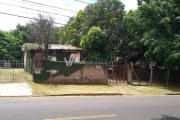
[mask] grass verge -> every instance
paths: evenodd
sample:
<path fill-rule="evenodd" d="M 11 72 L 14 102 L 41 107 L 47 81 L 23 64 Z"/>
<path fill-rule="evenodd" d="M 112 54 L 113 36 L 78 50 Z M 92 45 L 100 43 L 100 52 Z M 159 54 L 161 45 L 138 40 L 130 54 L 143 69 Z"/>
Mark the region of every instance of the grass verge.
<path fill-rule="evenodd" d="M 180 96 L 180 87 L 168 87 L 154 86 L 130 86 L 131 88 L 139 92 L 143 95 L 168 95 L 179 94 Z"/>
<path fill-rule="evenodd" d="M 153 84 L 154 85 L 150 86 L 149 83 L 143 83 L 143 81 L 139 87 L 137 83 L 133 83 L 133 85 L 128 87 L 132 88 L 131 89 L 135 90 L 143 95 L 174 95 L 179 94 L 180 96 L 180 87 L 165 86 Z"/>
<path fill-rule="evenodd" d="M 28 82 L 31 87 L 33 91 L 33 94 L 38 96 L 49 95 L 54 95 L 71 94 L 99 94 L 97 93 L 106 94 L 111 94 L 109 93 L 116 94 L 126 94 L 125 91 L 122 90 L 114 87 L 113 86 L 99 85 L 59 85 L 43 84 L 39 84 L 35 83 L 32 81 L 28 81 Z"/>
<path fill-rule="evenodd" d="M 134 86 L 130 85 L 116 86 L 98 85 L 59 85 L 43 84 L 39 84 L 35 83 L 32 81 L 27 81 L 31 87 L 35 96 L 39 96 L 54 95 L 74 94 L 113 94 L 132 95 L 173 95 L 180 94 L 180 87 L 171 87 L 153 86 Z"/>

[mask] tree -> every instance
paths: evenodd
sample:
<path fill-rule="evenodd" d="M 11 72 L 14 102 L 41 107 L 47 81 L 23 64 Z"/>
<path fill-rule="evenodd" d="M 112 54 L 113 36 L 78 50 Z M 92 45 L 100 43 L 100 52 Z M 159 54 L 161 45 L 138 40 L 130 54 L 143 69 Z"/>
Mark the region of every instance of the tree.
<path fill-rule="evenodd" d="M 28 26 L 27 28 L 28 24 L 24 25 L 17 24 L 16 27 L 16 29 L 10 31 L 10 32 L 15 38 L 19 39 L 22 43 L 20 44 L 24 45 L 22 44 L 32 42 L 30 39 L 30 33 L 28 31 Z"/>
<path fill-rule="evenodd" d="M 91 53 L 91 50 L 87 50 L 88 47 L 85 48 L 84 45 L 87 46 L 84 44 L 83 46 L 79 44 L 82 43 L 87 39 L 91 41 L 90 43 L 94 44 L 93 40 L 90 40 L 92 39 L 84 37 L 89 34 L 93 27 L 99 27 L 103 33 L 104 32 L 106 35 L 106 39 L 105 37 L 106 42 L 105 46 L 102 47 L 104 48 L 100 48 L 98 49 L 103 49 L 103 58 L 106 58 L 106 60 L 111 60 L 109 59 L 114 58 L 118 55 L 123 55 L 124 57 L 126 53 L 127 55 L 127 46 L 126 44 L 129 39 L 127 38 L 125 28 L 124 30 L 123 18 L 125 15 L 124 7 L 123 3 L 118 0 L 98 0 L 96 3 L 85 6 L 87 7 L 83 10 L 80 10 L 75 17 L 68 22 L 62 29 L 62 30 L 59 43 L 66 44 L 71 44 L 78 47 L 83 47 L 85 50 L 84 54 L 87 58 L 88 55 L 90 60 L 90 58 L 96 58 L 97 60 L 102 59 L 97 57 L 97 56 L 101 56 L 99 53 L 101 52 L 95 52 Z M 96 57 L 90 57 L 91 55 L 96 56 Z M 95 45 L 90 45 L 93 46 Z M 97 54 L 99 55 L 94 55 Z"/>
<path fill-rule="evenodd" d="M 70 44 L 78 47 L 80 46 L 80 42 L 82 37 L 82 30 L 81 30 L 82 28 L 84 15 L 83 17 L 83 10 L 80 10 L 75 17 L 71 17 L 69 20 L 69 21 L 66 25 L 61 28 L 60 37 L 59 43 L 64 44 Z"/>
<path fill-rule="evenodd" d="M 136 11 L 130 11 L 126 17 L 125 20 L 126 25 L 129 33 L 135 37 L 134 41 L 130 43 L 131 47 L 141 49 L 145 47 L 145 52 L 144 56 L 150 60 L 155 60 L 157 61 L 157 65 L 163 65 L 173 70 L 176 66 L 180 64 L 179 55 L 179 49 L 178 45 L 179 41 L 179 37 L 180 33 L 179 34 L 180 26 L 180 3 L 176 0 L 163 0 L 155 2 L 150 2 L 147 0 L 139 0 L 139 5 L 140 5 Z M 174 61 L 173 63 L 171 62 Z"/>
<path fill-rule="evenodd" d="M 106 47 L 104 47 L 106 52 L 104 53 L 106 56 L 107 60 L 110 60 L 112 56 L 113 58 L 117 56 L 117 51 L 114 49 L 119 49 L 118 46 L 122 41 L 123 43 L 125 39 L 123 39 L 126 33 L 125 34 L 123 22 L 123 18 L 125 14 L 124 7 L 123 3 L 118 0 L 110 0 L 112 1 L 106 0 L 97 0 L 99 1 L 95 3 L 87 6 L 84 10 L 84 22 L 82 28 L 82 35 L 83 35 L 87 34 L 90 29 L 94 26 L 100 27 L 102 31 L 106 33 L 107 34 L 106 38 L 107 42 Z"/>
<path fill-rule="evenodd" d="M 10 32 L 9 32 L 0 31 L 0 59 L 20 59 L 22 58 L 21 45 L 21 41 L 13 36 Z"/>
<path fill-rule="evenodd" d="M 53 41 L 57 44 L 60 38 L 61 34 L 61 32 L 62 28 L 60 27 L 54 27 L 54 40 L 56 41 Z"/>
<path fill-rule="evenodd" d="M 30 32 L 31 36 L 31 40 L 33 40 L 33 42 L 37 43 L 39 47 L 39 51 L 42 52 L 44 52 L 44 58 L 47 59 L 48 59 L 48 50 L 50 46 L 50 44 L 54 43 L 54 35 L 55 29 L 54 31 L 55 27 L 54 24 L 54 20 L 51 16 L 47 16 L 40 14 L 38 14 L 38 18 L 35 18 L 33 22 L 32 20 L 30 24 L 28 24 L 28 29 Z"/>
<path fill-rule="evenodd" d="M 89 56 L 89 60 L 102 60 L 106 59 L 105 53 L 106 51 L 107 40 L 106 38 L 107 34 L 100 29 L 100 27 L 92 27 L 87 34 L 83 36 L 81 41 L 80 45 L 83 49 L 85 53 L 89 53 L 88 56 Z"/>

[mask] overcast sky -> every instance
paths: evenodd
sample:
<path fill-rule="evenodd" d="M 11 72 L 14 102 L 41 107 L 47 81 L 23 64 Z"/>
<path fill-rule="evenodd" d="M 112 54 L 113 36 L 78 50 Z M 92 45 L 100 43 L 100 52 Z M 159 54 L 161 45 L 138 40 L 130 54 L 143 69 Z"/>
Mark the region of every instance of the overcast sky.
<path fill-rule="evenodd" d="M 51 15 L 54 19 L 55 17 L 55 22 L 58 23 L 66 24 L 66 23 L 69 18 L 69 17 L 66 16 L 73 16 L 81 9 L 83 9 L 86 7 L 87 3 L 84 3 L 73 0 L 23 0 L 0 0 L 0 30 L 8 31 L 16 28 L 16 26 L 18 23 L 22 25 L 24 25 L 30 21 L 30 19 L 12 16 L 3 14 L 4 13 L 6 13 L 21 16 L 32 18 L 37 17 L 37 15 L 38 11 L 26 9 L 25 8 L 29 8 L 38 10 L 50 12 L 55 14 L 48 14 Z M 121 1 L 125 4 L 126 8 L 125 8 L 127 11 L 131 9 L 136 9 L 137 7 L 137 0 L 123 0 Z M 40 3 L 56 7 L 65 9 L 72 10 L 70 11 L 68 11 L 60 9 L 42 6 L 41 6 L 37 4 L 33 4 L 32 2 Z M 84 1 L 89 3 L 93 3 L 97 1 L 98 0 L 81 0 L 79 1 Z M 61 24 L 56 24 L 56 26 L 61 26 Z M 60 15 L 54 15 L 56 14 L 60 14 Z M 65 15 L 65 16 L 59 16 L 61 15 Z M 24 8 L 20 8 L 20 7 L 24 7 Z M 75 12 L 71 12 L 73 11 L 77 11 Z"/>

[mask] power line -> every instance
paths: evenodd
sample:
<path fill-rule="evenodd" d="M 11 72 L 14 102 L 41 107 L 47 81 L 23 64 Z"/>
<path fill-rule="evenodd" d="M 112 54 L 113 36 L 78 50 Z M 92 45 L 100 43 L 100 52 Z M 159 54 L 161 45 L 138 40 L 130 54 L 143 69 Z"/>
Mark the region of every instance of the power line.
<path fill-rule="evenodd" d="M 0 4 L 4 4 L 9 6 L 18 7 L 20 8 L 32 10 L 42 12 L 50 14 L 58 15 L 66 17 L 73 17 L 71 16 L 70 16 L 59 14 L 54 13 L 50 12 L 43 11 L 35 9 L 24 7 L 10 4 L 0 2 Z"/>
<path fill-rule="evenodd" d="M 53 6 L 40 3 L 30 1 L 26 0 L 21 0 L 29 3 L 31 3 L 36 4 L 49 7 L 59 9 L 73 12 L 77 12 L 77 11 L 66 9 L 58 7 Z"/>
<path fill-rule="evenodd" d="M 35 20 L 35 18 L 32 18 L 24 16 L 17 15 L 8 13 L 0 12 L 0 14 L 3 14 L 13 16 L 24 18 L 28 19 L 32 19 Z M 65 25 L 65 24 L 55 22 L 53 23 L 58 24 Z"/>
<path fill-rule="evenodd" d="M 33 15 L 38 15 L 33 13 L 28 12 L 20 11 L 21 12 Z M 67 20 L 57 18 L 53 18 L 56 20 L 67 21 Z"/>
<path fill-rule="evenodd" d="M 88 4 L 93 4 L 91 3 L 79 0 L 75 0 L 75 1 Z"/>

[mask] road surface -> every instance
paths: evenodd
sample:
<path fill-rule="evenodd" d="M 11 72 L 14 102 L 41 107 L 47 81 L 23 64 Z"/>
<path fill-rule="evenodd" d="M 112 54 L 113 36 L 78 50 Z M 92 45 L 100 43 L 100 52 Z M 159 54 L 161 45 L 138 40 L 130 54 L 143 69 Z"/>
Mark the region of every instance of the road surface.
<path fill-rule="evenodd" d="M 180 96 L 147 96 L 143 97 L 137 96 L 96 96 L 92 97 L 88 96 L 89 97 L 43 97 L 31 98 L 33 97 L 25 98 L 0 98 L 0 120 L 180 120 Z"/>

